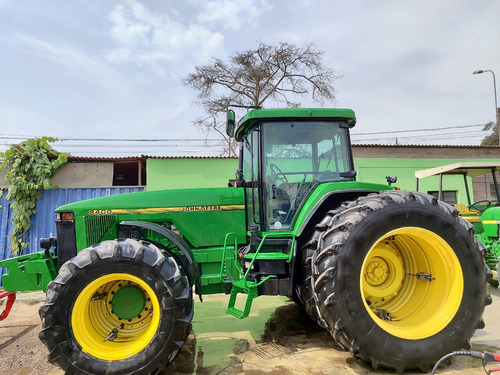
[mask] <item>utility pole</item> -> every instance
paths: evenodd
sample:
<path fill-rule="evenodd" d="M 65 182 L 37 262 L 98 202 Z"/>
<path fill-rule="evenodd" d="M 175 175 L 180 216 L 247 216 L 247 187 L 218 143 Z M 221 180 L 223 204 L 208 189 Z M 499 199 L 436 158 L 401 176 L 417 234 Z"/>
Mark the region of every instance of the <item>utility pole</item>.
<path fill-rule="evenodd" d="M 481 74 L 485 72 L 489 72 L 492 73 L 493 77 L 494 93 L 495 104 L 496 124 L 498 135 L 498 146 L 500 146 L 500 108 L 498 108 L 497 99 L 496 84 L 496 80 L 494 72 L 491 70 L 477 70 L 472 73 L 474 74 Z"/>

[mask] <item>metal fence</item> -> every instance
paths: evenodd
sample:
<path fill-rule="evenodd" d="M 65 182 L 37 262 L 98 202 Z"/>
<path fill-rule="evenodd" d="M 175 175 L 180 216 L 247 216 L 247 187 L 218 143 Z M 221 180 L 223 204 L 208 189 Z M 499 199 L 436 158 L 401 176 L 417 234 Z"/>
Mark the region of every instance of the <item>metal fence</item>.
<path fill-rule="evenodd" d="M 54 209 L 65 204 L 87 199 L 132 192 L 143 191 L 144 187 L 110 187 L 108 188 L 62 188 L 55 190 L 48 190 L 43 192 L 43 196 L 37 203 L 36 208 L 37 214 L 32 217 L 31 222 L 31 227 L 27 235 L 27 247 L 24 251 L 24 255 L 40 251 L 39 244 L 39 238 L 56 236 L 55 217 Z M 11 222 L 13 217 L 13 213 L 8 200 L 6 198 L 6 190 L 0 199 L 0 260 L 6 259 L 13 256 L 12 251 L 9 245 L 9 238 L 12 232 L 12 227 Z M 0 275 L 4 274 L 7 270 L 0 268 Z"/>

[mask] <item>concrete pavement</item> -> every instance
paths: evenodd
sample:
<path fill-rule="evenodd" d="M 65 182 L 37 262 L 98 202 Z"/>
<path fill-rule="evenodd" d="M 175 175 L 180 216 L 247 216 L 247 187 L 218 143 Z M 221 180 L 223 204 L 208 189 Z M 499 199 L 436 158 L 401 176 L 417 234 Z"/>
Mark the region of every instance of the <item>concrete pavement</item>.
<path fill-rule="evenodd" d="M 186 374 L 253 374 L 386 374 L 395 372 L 386 370 L 374 370 L 367 364 L 354 358 L 348 353 L 339 348 L 329 334 L 310 320 L 301 307 L 282 297 L 262 296 L 255 299 L 251 314 L 248 318 L 241 320 L 225 314 L 228 296 L 216 295 L 204 297 L 205 303 L 196 303 L 193 324 L 193 331 L 186 345 L 167 373 Z M 500 352 L 500 293 L 498 289 L 489 287 L 493 302 L 485 311 L 484 317 L 486 325 L 485 329 L 477 331 L 472 340 L 472 350 Z M 466 357 L 453 359 L 453 365 L 439 369 L 438 374 L 482 374 L 483 370 L 480 361 Z"/>

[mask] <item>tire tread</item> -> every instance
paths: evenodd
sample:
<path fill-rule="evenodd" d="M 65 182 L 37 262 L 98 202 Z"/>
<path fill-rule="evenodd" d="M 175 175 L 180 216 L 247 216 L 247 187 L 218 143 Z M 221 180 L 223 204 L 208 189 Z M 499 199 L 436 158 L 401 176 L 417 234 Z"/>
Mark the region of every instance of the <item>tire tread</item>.
<path fill-rule="evenodd" d="M 305 271 L 305 278 L 299 294 L 310 317 L 321 326 L 325 326 L 337 343 L 344 349 L 351 352 L 356 358 L 360 358 L 371 364 L 374 369 L 381 367 L 391 368 L 400 373 L 407 369 L 419 368 L 426 371 L 435 363 L 435 358 L 431 355 L 419 362 L 407 362 L 402 358 L 378 357 L 372 354 L 370 348 L 363 344 L 363 338 L 354 337 L 345 323 L 346 318 L 340 314 L 336 313 L 335 305 L 339 304 L 335 295 L 335 288 L 338 259 L 344 245 L 352 235 L 351 230 L 364 220 L 368 215 L 391 206 L 397 207 L 410 204 L 437 209 L 440 215 L 447 216 L 472 237 L 474 232 L 473 226 L 458 216 L 458 211 L 452 206 L 438 200 L 434 197 L 426 194 L 401 191 L 385 191 L 361 197 L 356 201 L 344 203 L 338 210 L 329 211 L 321 222 L 316 226 L 311 238 L 302 249 L 302 253 Z M 474 238 L 477 256 L 483 256 L 483 250 L 478 241 Z M 478 328 L 482 328 L 480 320 L 474 325 Z M 488 305 L 488 296 L 483 302 Z"/>

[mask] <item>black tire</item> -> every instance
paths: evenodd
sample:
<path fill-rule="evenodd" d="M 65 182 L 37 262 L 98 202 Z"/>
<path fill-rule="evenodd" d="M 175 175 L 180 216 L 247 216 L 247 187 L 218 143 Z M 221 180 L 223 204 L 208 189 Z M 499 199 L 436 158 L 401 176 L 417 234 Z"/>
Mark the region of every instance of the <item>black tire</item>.
<path fill-rule="evenodd" d="M 320 223 L 315 225 L 311 238 L 305 244 L 301 249 L 301 260 L 302 260 L 300 272 L 301 275 L 300 280 L 304 280 L 297 288 L 296 294 L 310 317 L 321 325 L 321 321 L 318 318 L 318 310 L 313 295 L 313 288 L 311 283 L 312 279 L 312 258 L 318 247 L 318 243 L 322 234 L 329 228 L 333 218 L 338 214 L 346 209 L 347 202 L 336 209 L 328 212 Z"/>
<path fill-rule="evenodd" d="M 485 305 L 491 303 L 491 297 L 487 295 L 487 275 L 483 248 L 473 235 L 473 227 L 459 216 L 453 207 L 425 194 L 395 191 L 387 191 L 361 198 L 351 203 L 341 212 L 326 215 L 319 238 L 312 241 L 318 244 L 311 258 L 309 285 L 313 298 L 305 301 L 310 316 L 317 319 L 320 325 L 326 327 L 338 344 L 356 357 L 368 362 L 375 368 L 382 366 L 402 372 L 406 369 L 419 369 L 427 372 L 440 357 L 452 351 L 470 347 L 469 340 L 477 328 L 483 328 L 482 316 Z M 304 251 L 309 252 L 306 244 Z"/>
<path fill-rule="evenodd" d="M 500 287 L 499 285 L 499 281 L 497 280 L 491 279 L 489 282 L 490 285 L 495 288 L 499 288 Z M 497 273 L 498 276 L 498 263 L 496 267 Z"/>
<path fill-rule="evenodd" d="M 187 278 L 172 257 L 165 256 L 156 246 L 147 242 L 129 239 L 106 241 L 84 250 L 62 266 L 56 279 L 48 285 L 46 301 L 39 311 L 42 322 L 40 338 L 49 350 L 48 361 L 62 368 L 68 374 L 151 374 L 163 369 L 175 358 L 190 332 L 193 313 L 193 300 L 191 288 Z"/>

